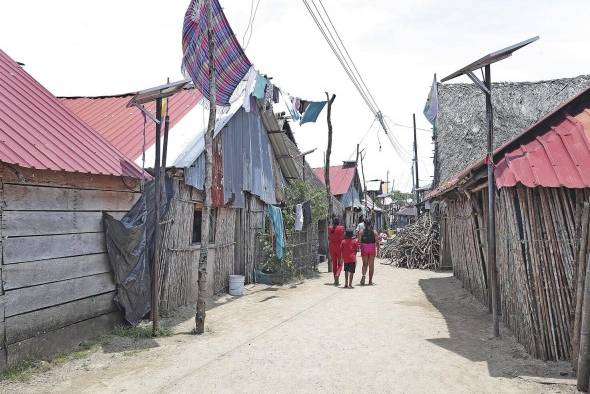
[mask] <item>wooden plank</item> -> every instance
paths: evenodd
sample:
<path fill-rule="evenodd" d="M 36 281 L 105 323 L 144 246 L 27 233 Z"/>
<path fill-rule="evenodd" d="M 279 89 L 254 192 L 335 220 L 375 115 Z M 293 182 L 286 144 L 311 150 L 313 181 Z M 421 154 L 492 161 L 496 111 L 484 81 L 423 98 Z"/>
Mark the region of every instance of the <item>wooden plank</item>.
<path fill-rule="evenodd" d="M 13 365 L 23 360 L 35 358 L 47 358 L 53 355 L 71 350 L 86 340 L 90 339 L 109 332 L 121 321 L 119 312 L 114 312 L 73 324 L 68 326 L 45 334 L 41 336 L 30 338 L 7 346 L 7 359 L 8 365 Z"/>
<path fill-rule="evenodd" d="M 6 342 L 10 344 L 18 342 L 30 338 L 43 335 L 48 332 L 68 326 L 72 324 L 115 311 L 116 307 L 113 302 L 114 292 L 103 294 L 32 312 L 11 317 L 6 320 Z"/>
<path fill-rule="evenodd" d="M 7 298 L 5 316 L 9 317 L 14 315 L 69 302 L 75 300 L 112 291 L 116 288 L 111 273 L 106 273 L 86 277 L 73 279 L 47 284 L 14 290 L 5 292 Z"/>
<path fill-rule="evenodd" d="M 103 211 L 88 212 L 70 211 L 3 211 L 4 235 L 8 237 L 21 236 L 63 234 L 91 232 L 99 232 L 103 231 Z M 126 212 L 114 211 L 116 212 L 108 212 L 117 219 L 121 219 Z"/>
<path fill-rule="evenodd" d="M 4 240 L 4 264 L 10 264 L 23 262 L 83 255 L 101 253 L 106 252 L 105 237 L 104 233 L 89 233 L 24 237 L 8 238 Z"/>
<path fill-rule="evenodd" d="M 67 211 L 71 210 L 82 211 L 128 211 L 139 197 L 139 193 L 114 191 L 95 190 L 64 188 L 35 186 L 11 184 L 4 184 L 5 210 L 48 210 Z"/>
<path fill-rule="evenodd" d="M 136 179 L 108 175 L 86 174 L 59 171 L 41 170 L 21 167 L 4 163 L 0 163 L 0 177 L 6 183 L 10 183 L 64 187 L 69 187 L 87 189 L 131 191 L 139 192 L 140 188 L 140 181 Z"/>
<path fill-rule="evenodd" d="M 6 265 L 4 267 L 4 287 L 8 290 L 60 281 L 109 272 L 111 271 L 107 253 L 96 254 L 70 257 Z"/>

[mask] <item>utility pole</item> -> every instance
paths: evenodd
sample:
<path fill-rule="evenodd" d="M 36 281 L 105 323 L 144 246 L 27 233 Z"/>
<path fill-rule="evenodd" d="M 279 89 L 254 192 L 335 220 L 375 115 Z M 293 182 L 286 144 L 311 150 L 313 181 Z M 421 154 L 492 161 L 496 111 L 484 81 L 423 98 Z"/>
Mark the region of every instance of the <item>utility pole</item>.
<path fill-rule="evenodd" d="M 154 166 L 155 178 L 155 211 L 154 244 L 154 254 L 152 262 L 151 304 L 152 332 L 155 337 L 159 330 L 159 309 L 160 277 L 160 221 L 161 193 L 161 171 L 160 160 L 161 144 L 162 104 L 162 98 L 157 98 L 156 103 L 156 117 L 157 121 L 155 127 L 155 162 Z"/>
<path fill-rule="evenodd" d="M 366 193 L 367 191 L 366 186 L 366 182 L 364 172 L 364 167 L 363 162 L 364 154 L 362 154 L 360 155 L 361 159 L 361 169 L 363 180 L 364 198 L 364 202 L 365 212 L 367 212 L 367 204 Z"/>
<path fill-rule="evenodd" d="M 329 226 L 331 219 L 333 207 L 332 200 L 332 195 L 330 185 L 330 160 L 332 145 L 332 132 L 333 132 L 331 120 L 331 113 L 332 105 L 337 95 L 332 94 L 331 99 L 328 92 L 325 92 L 328 104 L 327 113 L 328 137 L 328 143 L 325 162 L 324 175 L 326 186 L 326 194 L 328 205 L 328 209 L 326 227 L 326 236 L 327 234 L 327 226 Z M 331 256 L 328 249 L 328 272 L 332 272 L 332 265 Z"/>
<path fill-rule="evenodd" d="M 205 327 L 207 287 L 207 266 L 210 228 L 210 222 L 212 199 L 211 193 L 212 181 L 212 149 L 215 126 L 216 110 L 216 87 L 214 57 L 214 36 L 212 18 L 213 20 L 213 0 L 208 0 L 207 30 L 208 44 L 209 84 L 209 114 L 208 127 L 205 137 L 205 171 L 204 194 L 204 204 L 202 213 L 201 232 L 201 244 L 198 271 L 198 293 L 195 320 L 195 333 L 200 334 L 204 333 Z"/>
<path fill-rule="evenodd" d="M 416 206 L 418 205 L 419 201 L 419 191 L 418 193 L 419 185 L 419 172 L 418 163 L 417 142 L 416 121 L 415 114 L 413 114 L 413 124 L 414 146 L 414 159 L 415 181 L 415 190 Z"/>

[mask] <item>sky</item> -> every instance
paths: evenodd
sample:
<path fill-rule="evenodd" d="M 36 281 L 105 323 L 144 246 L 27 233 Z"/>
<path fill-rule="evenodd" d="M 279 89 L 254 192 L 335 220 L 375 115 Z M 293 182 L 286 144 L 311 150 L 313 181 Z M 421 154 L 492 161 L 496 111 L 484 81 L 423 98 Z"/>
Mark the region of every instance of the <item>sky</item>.
<path fill-rule="evenodd" d="M 418 128 L 429 129 L 431 124 L 421 115 L 435 72 L 440 79 L 483 55 L 536 35 L 542 39 L 492 67 L 493 81 L 532 81 L 576 76 L 590 72 L 590 53 L 587 49 L 590 26 L 583 18 L 590 6 L 587 0 L 494 0 L 422 0 L 402 1 L 380 0 L 323 0 L 324 5 L 378 105 L 391 122 L 410 126 L 415 112 Z M 183 78 L 180 72 L 182 21 L 189 0 L 98 0 L 21 0 L 3 2 L 0 29 L 0 48 L 16 60 L 26 64 L 25 69 L 57 96 L 104 95 L 131 92 Z M 391 132 L 406 151 L 400 158 L 376 123 L 370 130 L 374 118 L 326 43 L 300 0 L 260 0 L 246 52 L 258 71 L 273 77 L 273 82 L 290 94 L 309 100 L 324 100 L 325 92 L 336 93 L 332 116 L 334 137 L 331 161 L 337 163 L 354 158 L 357 143 L 365 154 L 363 162 L 366 181 L 389 178 L 391 187 L 409 192 L 412 187 L 411 169 L 413 134 L 410 128 L 394 126 Z M 301 151 L 316 149 L 307 159 L 313 167 L 322 166 L 327 143 L 327 125 L 324 111 L 317 122 L 293 128 Z M 241 43 L 250 18 L 251 0 L 219 0 L 237 36 Z M 418 130 L 418 150 L 421 186 L 430 182 L 433 171 L 431 132 Z M 469 82 L 464 76 L 456 82 Z"/>

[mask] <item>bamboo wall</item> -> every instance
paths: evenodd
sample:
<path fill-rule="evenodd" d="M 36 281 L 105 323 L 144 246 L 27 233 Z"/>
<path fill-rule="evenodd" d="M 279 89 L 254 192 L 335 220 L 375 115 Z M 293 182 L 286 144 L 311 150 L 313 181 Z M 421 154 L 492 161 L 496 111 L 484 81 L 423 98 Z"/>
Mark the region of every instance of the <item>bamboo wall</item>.
<path fill-rule="evenodd" d="M 496 208 L 497 264 L 501 311 L 504 322 L 533 356 L 547 360 L 570 360 L 572 349 L 571 343 L 575 304 L 575 289 L 578 249 L 581 236 L 581 203 L 590 199 L 590 190 L 573 190 L 562 188 L 526 188 L 520 185 L 513 188 L 504 188 L 498 191 Z M 484 305 L 488 305 L 486 265 L 486 233 L 487 203 L 484 190 L 446 200 L 444 214 L 445 238 L 441 243 L 448 245 L 456 276 Z M 580 251 L 586 256 L 589 251 Z"/>
<path fill-rule="evenodd" d="M 138 185 L 135 181 L 112 177 L 35 170 L 4 166 L 0 162 L 0 272 L 2 279 L 0 283 L 0 371 L 8 364 L 31 358 L 41 358 L 69 350 L 84 340 L 106 333 L 121 319 L 113 301 L 115 287 L 106 251 L 102 215 L 105 210 L 116 217 L 122 217 L 138 198 Z"/>

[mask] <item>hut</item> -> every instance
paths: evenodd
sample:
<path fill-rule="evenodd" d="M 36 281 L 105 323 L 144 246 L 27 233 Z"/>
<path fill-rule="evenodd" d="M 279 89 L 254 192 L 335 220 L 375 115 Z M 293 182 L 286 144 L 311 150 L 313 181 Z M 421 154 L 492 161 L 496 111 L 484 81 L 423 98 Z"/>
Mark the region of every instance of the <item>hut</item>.
<path fill-rule="evenodd" d="M 394 212 L 394 228 L 398 228 L 406 226 L 410 224 L 416 220 L 418 213 L 416 206 L 405 206 L 407 207 L 402 207 L 398 210 Z"/>
<path fill-rule="evenodd" d="M 121 318 L 113 302 L 115 286 L 106 252 L 102 217 L 104 211 L 120 217 L 138 200 L 142 171 L 92 128 L 82 121 L 0 49 L 0 100 L 3 104 L 0 111 L 0 272 L 2 279 L 0 283 L 0 369 L 25 359 L 48 356 L 65 351 L 92 337 L 108 332 Z"/>
<path fill-rule="evenodd" d="M 356 163 L 347 161 L 340 165 L 330 167 L 330 188 L 332 193 L 340 202 L 344 209 L 343 219 L 345 227 L 353 227 L 357 222 L 362 208 L 361 197 L 362 186 L 360 180 Z M 315 168 L 312 170 L 325 186 L 324 167 Z"/>
<path fill-rule="evenodd" d="M 297 149 L 287 123 L 274 114 L 269 104 L 259 100 L 249 113 L 242 107 L 243 99 L 237 99 L 231 106 L 220 113 L 217 120 L 213 148 L 213 233 L 210 240 L 208 292 L 210 296 L 227 291 L 229 274 L 240 274 L 246 276 L 246 283 L 254 283 L 256 268 L 262 257 L 262 245 L 259 238 L 268 230 L 265 213 L 268 205 L 282 204 L 284 197 L 284 189 L 289 180 L 303 178 L 294 159 Z M 174 193 L 168 217 L 164 222 L 162 233 L 161 278 L 162 283 L 161 308 L 163 312 L 191 303 L 195 296 L 198 262 L 201 241 L 200 234 L 204 164 L 204 135 L 207 117 L 201 104 L 202 96 L 193 88 L 187 88 L 170 97 L 168 102 L 169 128 L 168 134 L 167 175 L 172 178 Z M 134 94 L 94 97 L 62 97 L 63 103 L 123 150 L 139 165 L 149 166 L 155 156 L 155 126 L 136 108 L 127 108 L 127 104 Z M 306 242 L 298 242 L 302 263 L 317 260 L 317 248 Z M 285 141 L 295 146 L 288 150 Z M 154 111 L 153 106 L 147 106 L 147 111 Z"/>
<path fill-rule="evenodd" d="M 546 116 L 525 130 L 511 129 L 499 122 L 500 137 L 515 136 L 506 140 L 495 150 L 496 204 L 497 269 L 501 312 L 504 323 L 533 356 L 547 360 L 568 360 L 575 353 L 578 334 L 572 334 L 582 305 L 576 303 L 576 295 L 581 293 L 575 282 L 584 275 L 589 255 L 588 244 L 582 241 L 588 232 L 587 211 L 582 210 L 582 204 L 590 201 L 590 89 L 586 88 L 578 95 L 552 111 L 537 108 L 535 114 L 547 112 Z M 452 262 L 454 274 L 472 294 L 486 306 L 490 303 L 486 247 L 488 210 L 486 165 L 480 149 L 470 149 L 481 158 L 459 173 L 451 176 L 448 172 L 460 162 L 456 160 L 450 165 L 442 166 L 442 156 L 440 172 L 443 182 L 426 196 L 441 209 L 441 253 L 442 265 Z M 557 84 L 571 93 L 572 85 L 560 79 L 549 84 Z M 544 107 L 548 103 L 532 100 L 533 106 Z M 531 122 L 530 118 L 512 122 L 521 125 Z M 582 77 L 577 80 L 588 85 L 588 78 Z M 500 113 L 499 118 L 510 119 L 506 113 Z M 445 125 L 447 115 L 442 115 L 441 124 Z M 445 113 L 441 105 L 439 115 Z M 516 119 L 521 113 L 513 113 Z M 437 130 L 442 134 L 449 130 Z"/>

